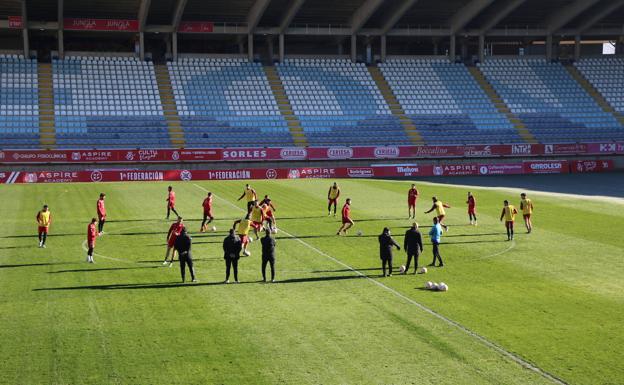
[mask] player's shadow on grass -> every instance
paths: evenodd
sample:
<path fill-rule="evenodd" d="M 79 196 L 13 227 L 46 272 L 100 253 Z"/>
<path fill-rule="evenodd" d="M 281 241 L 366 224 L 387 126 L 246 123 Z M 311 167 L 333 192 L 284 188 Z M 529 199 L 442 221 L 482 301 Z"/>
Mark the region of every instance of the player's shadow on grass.
<path fill-rule="evenodd" d="M 75 264 L 72 262 L 53 262 L 49 263 L 42 263 L 22 264 L 14 264 L 0 265 L 0 269 L 4 268 L 8 268 L 29 267 L 47 266 L 60 265 L 64 265 Z"/>
<path fill-rule="evenodd" d="M 10 246 L 0 247 L 0 250 L 20 249 L 25 248 L 35 248 L 31 245 L 23 245 L 19 246 Z"/>
<path fill-rule="evenodd" d="M 327 270 L 315 270 L 311 272 L 313 273 L 334 273 L 345 272 L 362 271 L 381 271 L 381 267 L 376 267 L 372 268 L 359 268 L 347 269 Z"/>
<path fill-rule="evenodd" d="M 151 263 L 162 264 L 163 260 L 164 259 L 160 259 L 158 260 L 142 260 L 136 261 L 136 263 L 145 264 Z M 216 257 L 214 258 L 197 258 L 193 257 L 193 261 L 195 262 L 200 261 L 211 261 L 218 260 L 223 261 L 223 258 Z M 177 260 L 174 262 L 178 262 Z M 160 267 L 158 266 L 157 266 L 155 267 Z"/>
<path fill-rule="evenodd" d="M 108 268 L 104 268 L 82 269 L 78 269 L 62 270 L 47 272 L 50 274 L 82 272 L 91 272 L 108 271 L 131 270 L 145 269 L 149 269 L 160 268 L 160 266 L 141 266 L 139 267 L 126 267 Z"/>
<path fill-rule="evenodd" d="M 14 235 L 4 236 L 0 237 L 0 239 L 4 239 L 23 238 L 31 238 L 36 239 L 38 235 L 34 234 L 28 234 L 26 235 Z M 63 233 L 59 234 L 50 234 L 46 237 L 49 239 L 50 238 L 62 237 L 67 236 L 84 236 L 84 233 L 69 233 L 61 234 Z"/>
<path fill-rule="evenodd" d="M 90 285 L 84 286 L 56 287 L 48 288 L 36 288 L 32 291 L 61 291 L 84 290 L 125 290 L 148 289 L 160 289 L 171 288 L 190 287 L 213 286 L 227 285 L 222 281 L 217 282 L 179 283 L 127 284 Z M 313 277 L 303 278 L 295 278 L 278 281 L 275 283 L 280 284 L 305 283 L 310 282 L 331 281 L 355 279 L 361 279 L 365 277 L 357 275 L 349 275 L 347 276 Z M 262 281 L 241 281 L 239 284 L 231 283 L 230 286 L 237 286 L 241 284 L 258 284 Z"/>
<path fill-rule="evenodd" d="M 153 218 L 149 219 L 124 219 L 110 220 L 106 220 L 107 225 L 108 224 L 115 223 L 125 223 L 146 222 L 154 222 L 165 221 L 165 219 L 163 218 Z"/>

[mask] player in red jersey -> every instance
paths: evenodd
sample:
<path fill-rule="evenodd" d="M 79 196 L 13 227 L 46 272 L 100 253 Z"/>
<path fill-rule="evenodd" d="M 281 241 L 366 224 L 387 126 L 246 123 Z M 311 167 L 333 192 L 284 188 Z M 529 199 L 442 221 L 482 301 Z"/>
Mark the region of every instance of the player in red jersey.
<path fill-rule="evenodd" d="M 410 189 L 408 191 L 408 219 L 413 218 L 411 219 L 415 219 L 416 209 L 416 203 L 418 199 L 419 195 L 419 191 L 417 189 L 415 184 L 412 184 Z"/>
<path fill-rule="evenodd" d="M 96 227 L 97 218 L 93 218 L 87 228 L 87 243 L 88 247 L 87 256 L 87 263 L 94 263 L 93 255 L 96 242 L 96 237 L 97 239 L 98 233 Z"/>
<path fill-rule="evenodd" d="M 166 219 L 168 220 L 170 216 L 170 211 L 172 211 L 175 215 L 179 217 L 178 213 L 175 209 L 175 205 L 176 197 L 175 193 L 173 190 L 172 186 L 168 186 L 168 198 L 166 199 L 167 203 L 167 214 Z"/>
<path fill-rule="evenodd" d="M 106 213 L 105 202 L 104 202 L 106 195 L 105 193 L 100 193 L 99 199 L 98 199 L 97 203 L 97 207 L 98 229 L 98 235 L 102 235 L 103 234 L 103 230 L 106 219 Z"/>
<path fill-rule="evenodd" d="M 336 235 L 340 235 L 342 231 L 346 236 L 346 234 L 347 230 L 351 228 L 354 224 L 354 221 L 351 219 L 350 214 L 350 209 L 351 199 L 347 197 L 345 204 L 342 209 L 342 222 L 341 226 L 336 234 Z"/>
<path fill-rule="evenodd" d="M 203 218 L 200 230 L 200 232 L 205 232 L 206 230 L 207 225 L 211 223 L 212 222 L 214 218 L 212 214 L 212 207 L 213 197 L 211 192 L 208 192 L 207 196 L 204 200 L 202 204 L 203 210 Z"/>
<path fill-rule="evenodd" d="M 276 209 L 268 195 L 265 195 L 263 200 L 261 202 L 261 207 L 264 207 L 264 211 L 265 219 L 269 224 L 269 228 L 271 232 L 275 233 L 277 231 L 275 215 L 274 214 Z"/>
<path fill-rule="evenodd" d="M 468 204 L 468 213 L 471 226 L 472 225 L 477 226 L 476 207 L 476 200 L 474 196 L 471 192 L 468 192 L 468 195 L 466 203 Z"/>
<path fill-rule="evenodd" d="M 175 251 L 174 247 L 177 236 L 180 235 L 181 231 L 184 227 L 183 218 L 178 216 L 177 221 L 172 224 L 169 229 L 167 235 L 167 248 L 165 258 L 163 265 L 169 264 L 171 268 L 173 261 L 175 257 Z M 169 254 L 172 249 L 174 249 L 172 253 L 171 261 L 168 261 Z"/>

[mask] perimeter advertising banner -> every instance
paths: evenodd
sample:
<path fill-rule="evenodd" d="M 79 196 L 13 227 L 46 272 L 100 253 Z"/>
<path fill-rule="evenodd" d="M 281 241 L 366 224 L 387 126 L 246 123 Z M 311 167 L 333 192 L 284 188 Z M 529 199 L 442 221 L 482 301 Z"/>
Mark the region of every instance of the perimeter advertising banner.
<path fill-rule="evenodd" d="M 467 164 L 419 165 L 405 165 L 362 167 L 311 167 L 289 168 L 241 168 L 226 170 L 94 170 L 72 171 L 0 172 L 0 184 L 25 183 L 53 183 L 96 182 L 177 181 L 210 180 L 290 179 L 333 178 L 387 178 L 482 175 L 505 175 L 582 172 L 601 172 L 614 170 L 615 166 L 613 160 L 584 160 L 571 162 L 565 161 L 552 161 L 513 163 L 485 164 L 481 163 Z"/>
<path fill-rule="evenodd" d="M 139 32 L 139 20 L 115 19 L 103 19 L 81 18 L 64 18 L 64 30 L 87 31 L 111 31 L 134 32 Z"/>
<path fill-rule="evenodd" d="M 448 146 L 358 146 L 310 147 L 306 148 L 300 147 L 267 148 L 263 147 L 184 149 L 179 150 L 169 149 L 91 150 L 14 150 L 0 151 L 0 163 L 22 164 L 30 163 L 152 163 L 233 161 L 234 162 L 334 160 L 421 159 L 518 157 L 588 155 L 607 155 L 624 154 L 624 143 L 614 143 L 538 144 Z"/>

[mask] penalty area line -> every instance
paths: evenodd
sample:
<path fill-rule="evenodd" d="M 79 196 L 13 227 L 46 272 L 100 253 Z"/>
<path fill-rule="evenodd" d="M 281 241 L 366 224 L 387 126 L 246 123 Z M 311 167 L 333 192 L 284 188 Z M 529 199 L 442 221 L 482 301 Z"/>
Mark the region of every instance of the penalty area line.
<path fill-rule="evenodd" d="M 281 232 L 322 256 L 347 269 L 359 276 L 373 283 L 379 287 L 389 292 L 449 325 L 454 327 L 468 335 L 505 357 L 526 369 L 530 370 L 540 375 L 555 384 L 560 385 L 568 385 L 565 381 L 529 362 L 520 357 L 459 323 L 412 299 L 392 288 L 370 277 L 364 273 L 356 269 L 301 239 L 289 233 L 282 228 Z M 215 197 L 235 208 L 240 211 L 244 210 L 225 199 L 220 197 L 215 194 Z M 499 255 L 513 248 L 516 243 L 512 243 L 509 248 L 495 255 Z M 207 192 L 208 190 L 201 186 L 194 183 L 197 188 Z"/>

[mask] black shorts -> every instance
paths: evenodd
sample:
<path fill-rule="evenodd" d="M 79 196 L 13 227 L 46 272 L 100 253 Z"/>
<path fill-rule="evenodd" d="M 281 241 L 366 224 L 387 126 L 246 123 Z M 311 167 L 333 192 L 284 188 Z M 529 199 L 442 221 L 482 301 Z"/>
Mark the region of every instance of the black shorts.
<path fill-rule="evenodd" d="M 262 261 L 265 262 L 270 262 L 274 263 L 275 261 L 275 256 L 272 256 L 268 257 L 262 256 Z"/>

